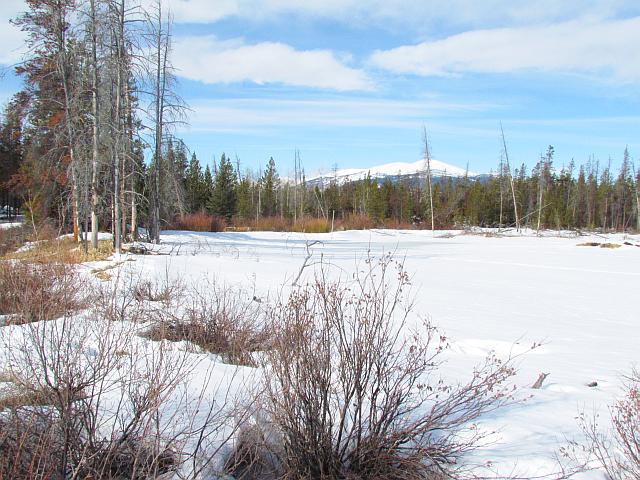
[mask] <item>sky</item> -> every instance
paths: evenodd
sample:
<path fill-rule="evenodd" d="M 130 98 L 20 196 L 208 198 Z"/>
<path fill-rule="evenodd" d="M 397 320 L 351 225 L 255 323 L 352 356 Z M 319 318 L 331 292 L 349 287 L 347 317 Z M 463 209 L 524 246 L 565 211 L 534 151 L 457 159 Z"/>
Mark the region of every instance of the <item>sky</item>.
<path fill-rule="evenodd" d="M 176 132 L 203 163 L 210 163 L 223 152 L 241 161 L 242 168 L 259 169 L 272 155 L 284 175 L 293 168 L 294 150 L 298 149 L 306 172 L 328 172 L 333 168 L 358 168 L 393 162 L 413 162 L 423 157 L 423 127 L 427 130 L 433 158 L 477 172 L 496 170 L 501 152 L 500 122 L 504 127 L 512 168 L 524 163 L 530 169 L 551 144 L 555 149 L 555 164 L 558 168 L 574 159 L 578 165 L 592 158 L 617 166 L 627 145 L 633 158 L 640 158 L 640 3 L 636 0 L 440 0 L 163 0 L 174 17 L 172 58 L 179 81 L 179 92 L 190 107 L 187 124 Z M 0 102 L 5 102 L 21 86 L 10 67 L 21 59 L 22 33 L 8 22 L 25 8 L 22 0 L 0 0 Z"/>

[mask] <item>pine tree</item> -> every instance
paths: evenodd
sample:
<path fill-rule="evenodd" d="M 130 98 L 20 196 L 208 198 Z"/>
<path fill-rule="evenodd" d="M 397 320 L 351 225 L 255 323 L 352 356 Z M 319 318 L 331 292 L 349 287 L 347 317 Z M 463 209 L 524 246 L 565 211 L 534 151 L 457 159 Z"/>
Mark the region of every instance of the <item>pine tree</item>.
<path fill-rule="evenodd" d="M 203 192 L 204 206 L 208 203 L 213 191 L 213 178 L 210 167 L 209 165 L 206 165 L 205 170 L 203 176 Z"/>
<path fill-rule="evenodd" d="M 277 212 L 277 191 L 280 183 L 278 174 L 276 170 L 274 159 L 271 157 L 268 162 L 265 172 L 260 181 L 261 185 L 261 212 L 263 216 L 274 216 Z"/>
<path fill-rule="evenodd" d="M 205 199 L 204 194 L 205 187 L 204 184 L 204 178 L 201 166 L 195 152 L 194 152 L 185 171 L 185 183 L 186 201 L 187 209 L 190 213 L 194 213 L 204 208 Z"/>
<path fill-rule="evenodd" d="M 247 219 L 252 218 L 255 214 L 255 208 L 252 201 L 252 183 L 249 177 L 246 174 L 240 181 L 237 188 L 237 196 L 237 216 L 242 219 Z"/>
<path fill-rule="evenodd" d="M 220 216 L 230 220 L 236 212 L 236 174 L 231 163 L 223 153 L 217 170 L 213 186 L 212 194 L 207 205 L 207 210 L 212 214 Z"/>

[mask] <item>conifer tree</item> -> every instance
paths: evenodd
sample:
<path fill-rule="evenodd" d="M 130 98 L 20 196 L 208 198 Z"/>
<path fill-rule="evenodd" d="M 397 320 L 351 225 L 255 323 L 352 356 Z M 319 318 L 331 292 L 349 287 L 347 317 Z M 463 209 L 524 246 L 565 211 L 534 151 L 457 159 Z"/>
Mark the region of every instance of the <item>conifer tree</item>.
<path fill-rule="evenodd" d="M 203 208 L 205 200 L 204 195 L 204 178 L 201 166 L 195 152 L 194 152 L 185 170 L 185 188 L 187 209 L 190 213 L 194 213 Z"/>
<path fill-rule="evenodd" d="M 223 152 L 219 163 L 213 185 L 212 193 L 207 204 L 207 210 L 211 213 L 225 218 L 229 221 L 235 213 L 236 207 L 236 174 L 232 164 Z"/>
<path fill-rule="evenodd" d="M 272 216 L 276 214 L 277 210 L 277 191 L 280 183 L 278 174 L 276 170 L 274 158 L 272 156 L 268 162 L 265 172 L 260 181 L 261 185 L 261 212 L 263 216 Z"/>

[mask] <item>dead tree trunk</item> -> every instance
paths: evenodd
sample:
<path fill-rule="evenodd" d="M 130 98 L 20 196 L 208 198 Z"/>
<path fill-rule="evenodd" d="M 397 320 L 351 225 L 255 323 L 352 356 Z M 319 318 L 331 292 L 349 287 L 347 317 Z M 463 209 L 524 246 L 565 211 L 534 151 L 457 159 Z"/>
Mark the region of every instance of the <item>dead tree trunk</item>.
<path fill-rule="evenodd" d="M 99 223 L 97 211 L 99 201 L 98 190 L 99 140 L 100 133 L 99 102 L 99 82 L 97 52 L 97 20 L 95 0 L 90 0 L 90 24 L 91 46 L 91 79 L 92 101 L 92 162 L 91 197 L 91 244 L 95 250 L 98 246 L 98 235 Z"/>
<path fill-rule="evenodd" d="M 167 60 L 168 56 L 169 32 L 163 31 L 162 6 L 159 0 L 156 5 L 157 9 L 157 15 L 155 29 L 155 59 L 154 112 L 155 127 L 154 150 L 154 167 L 152 201 L 152 240 L 156 243 L 160 243 L 160 200 L 160 190 L 162 155 L 162 148 L 166 91 Z"/>
<path fill-rule="evenodd" d="M 430 152 L 426 127 L 423 127 L 424 147 L 424 153 L 426 165 L 428 186 L 429 199 L 430 207 L 431 225 L 432 235 L 435 231 L 435 223 L 433 201 L 432 181 L 431 172 L 431 163 Z"/>
<path fill-rule="evenodd" d="M 122 237 L 121 232 L 122 223 L 121 212 L 121 181 L 120 174 L 121 148 L 125 143 L 122 141 L 123 127 L 121 107 L 122 101 L 122 82 L 124 66 L 124 33 L 125 11 L 124 0 L 121 0 L 118 7 L 117 16 L 118 23 L 117 27 L 116 44 L 116 68 L 115 103 L 114 122 L 115 132 L 114 159 L 113 163 L 114 181 L 114 193 L 113 197 L 114 213 L 114 240 L 115 250 L 117 254 L 121 254 Z"/>
<path fill-rule="evenodd" d="M 508 153 L 506 142 L 502 125 L 500 122 L 501 133 L 504 152 L 506 163 L 506 169 L 508 170 L 513 203 L 516 226 L 516 229 L 519 233 L 520 229 L 520 221 L 519 217 L 515 192 L 513 177 L 511 171 Z"/>

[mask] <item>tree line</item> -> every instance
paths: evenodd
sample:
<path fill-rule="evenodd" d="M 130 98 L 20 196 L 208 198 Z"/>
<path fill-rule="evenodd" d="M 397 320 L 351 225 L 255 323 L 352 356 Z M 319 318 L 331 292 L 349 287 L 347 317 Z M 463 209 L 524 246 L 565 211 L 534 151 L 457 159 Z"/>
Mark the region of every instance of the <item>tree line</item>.
<path fill-rule="evenodd" d="M 609 160 L 605 165 L 593 158 L 581 166 L 571 162 L 558 168 L 554 165 L 555 147 L 549 146 L 530 172 L 525 164 L 511 171 L 506 161 L 501 160 L 495 172 L 487 175 L 455 177 L 447 176 L 433 178 L 430 187 L 426 162 L 423 174 L 407 176 L 399 175 L 382 179 L 367 176 L 357 181 L 343 182 L 335 178 L 307 181 L 296 154 L 294 178 L 281 178 L 272 157 L 261 172 L 241 171 L 239 161 L 234 162 L 223 153 L 212 169 L 207 165 L 204 169 L 194 152 L 187 163 L 184 143 L 173 148 L 170 144 L 168 157 L 177 178 L 176 189 L 182 201 L 174 204 L 177 216 L 202 212 L 224 219 L 229 224 L 253 225 L 263 218 L 278 217 L 292 225 L 304 218 L 324 219 L 328 223 L 338 220 L 348 223 L 354 217 L 367 219 L 366 226 L 431 226 L 430 191 L 432 196 L 434 224 L 436 228 L 495 227 L 516 227 L 629 231 L 638 229 L 640 222 L 639 176 L 627 147 L 619 168 L 613 169 Z"/>

